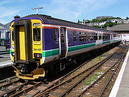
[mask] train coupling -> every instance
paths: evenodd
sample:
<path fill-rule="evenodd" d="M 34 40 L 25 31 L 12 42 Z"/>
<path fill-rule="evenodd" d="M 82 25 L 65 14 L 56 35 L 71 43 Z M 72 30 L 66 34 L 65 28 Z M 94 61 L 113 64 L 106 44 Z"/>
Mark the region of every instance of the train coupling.
<path fill-rule="evenodd" d="M 16 66 L 12 65 L 13 69 L 14 67 L 14 72 L 15 72 L 17 77 L 22 79 L 29 80 L 33 80 L 45 77 L 45 72 L 44 68 L 37 68 L 30 72 L 32 73 L 28 74 L 23 74 L 19 69 L 18 70 Z"/>

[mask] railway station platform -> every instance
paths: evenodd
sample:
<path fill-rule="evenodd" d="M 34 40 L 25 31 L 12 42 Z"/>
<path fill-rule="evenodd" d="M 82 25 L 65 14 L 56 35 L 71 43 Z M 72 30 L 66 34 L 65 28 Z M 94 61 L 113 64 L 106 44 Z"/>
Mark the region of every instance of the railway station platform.
<path fill-rule="evenodd" d="M 127 53 L 124 61 L 120 71 L 114 85 L 109 96 L 110 97 L 129 97 L 129 49 Z"/>
<path fill-rule="evenodd" d="M 9 65 L 10 67 L 11 62 L 10 55 L 8 54 L 3 54 L 1 55 L 0 53 L 0 68 L 7 67 Z"/>
<path fill-rule="evenodd" d="M 0 52 L 3 51 L 7 50 L 6 49 L 5 46 L 0 46 Z"/>
<path fill-rule="evenodd" d="M 9 54 L 9 49 L 7 49 L 7 51 L 5 46 L 0 46 L 0 55 L 7 54 Z"/>
<path fill-rule="evenodd" d="M 6 67 L 11 66 L 12 63 L 11 60 L 6 61 L 0 62 L 0 68 L 2 68 Z"/>
<path fill-rule="evenodd" d="M 2 68 L 10 66 L 12 63 L 10 59 L 9 51 L 7 51 L 5 46 L 0 46 L 0 68 Z"/>

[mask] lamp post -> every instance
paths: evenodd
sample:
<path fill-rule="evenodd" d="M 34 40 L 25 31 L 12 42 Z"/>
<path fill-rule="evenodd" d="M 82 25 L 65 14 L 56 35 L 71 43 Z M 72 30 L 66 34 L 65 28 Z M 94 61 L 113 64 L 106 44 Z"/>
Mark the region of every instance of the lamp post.
<path fill-rule="evenodd" d="M 38 7 L 36 8 L 32 8 L 32 10 L 36 10 L 37 14 L 38 14 L 40 9 L 43 9 L 43 7 Z"/>

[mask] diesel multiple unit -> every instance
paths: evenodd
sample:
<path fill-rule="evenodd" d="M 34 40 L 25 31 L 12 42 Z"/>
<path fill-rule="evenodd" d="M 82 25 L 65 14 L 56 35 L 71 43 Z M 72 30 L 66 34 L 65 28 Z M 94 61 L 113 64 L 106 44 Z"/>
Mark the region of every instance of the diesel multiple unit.
<path fill-rule="evenodd" d="M 51 66 L 53 68 L 52 62 L 56 61 L 57 60 L 61 60 L 67 58 L 72 59 L 73 56 L 86 52 L 99 48 L 101 48 L 107 45 L 112 44 L 120 43 L 120 37 L 117 33 L 106 31 L 105 30 L 92 28 L 87 26 L 71 22 L 59 19 L 54 18 L 50 16 L 42 15 L 31 15 L 21 18 L 17 18 L 11 22 L 10 28 L 11 32 L 11 48 L 10 52 L 11 58 L 15 65 L 13 66 L 15 69 L 16 74 L 19 78 L 24 79 L 37 79 L 41 77 L 46 77 L 46 72 L 50 72 L 46 69 Z M 58 65 L 62 70 L 65 66 L 65 64 L 61 63 L 63 64 Z M 51 62 L 51 65 L 47 64 Z"/>

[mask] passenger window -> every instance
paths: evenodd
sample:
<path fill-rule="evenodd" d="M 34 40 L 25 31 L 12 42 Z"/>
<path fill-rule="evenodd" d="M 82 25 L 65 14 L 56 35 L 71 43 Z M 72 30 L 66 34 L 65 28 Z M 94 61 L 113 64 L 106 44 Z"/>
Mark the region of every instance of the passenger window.
<path fill-rule="evenodd" d="M 95 33 L 94 36 L 94 40 L 97 40 L 97 33 Z"/>
<path fill-rule="evenodd" d="M 73 34 L 73 41 L 76 41 L 77 40 L 76 35 L 76 31 L 75 31 L 71 34 Z"/>
<path fill-rule="evenodd" d="M 83 41 L 82 32 L 79 32 L 79 40 L 82 41 Z"/>
<path fill-rule="evenodd" d="M 64 33 L 61 33 L 61 43 L 65 43 L 64 37 Z"/>
<path fill-rule="evenodd" d="M 57 40 L 56 41 L 58 40 L 57 36 L 59 35 L 57 35 L 59 31 L 58 29 L 53 29 L 52 36 L 53 40 Z"/>
<path fill-rule="evenodd" d="M 99 36 L 99 40 L 101 40 L 101 33 Z"/>
<path fill-rule="evenodd" d="M 40 35 L 40 28 L 34 28 L 33 31 L 33 40 L 36 41 L 40 41 L 41 36 Z"/>

